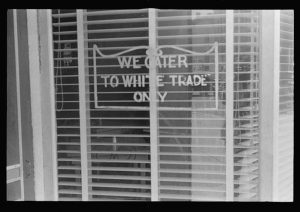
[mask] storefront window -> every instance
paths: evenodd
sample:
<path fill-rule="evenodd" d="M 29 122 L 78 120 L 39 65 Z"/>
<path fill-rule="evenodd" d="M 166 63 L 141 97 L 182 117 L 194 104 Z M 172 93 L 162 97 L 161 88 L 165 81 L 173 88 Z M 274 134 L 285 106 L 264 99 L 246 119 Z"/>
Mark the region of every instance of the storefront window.
<path fill-rule="evenodd" d="M 234 148 L 234 172 L 234 200 L 249 201 L 258 200 L 258 149 L 259 145 L 258 122 L 258 112 L 259 94 L 258 90 L 259 68 L 258 54 L 259 50 L 259 11 L 235 11 L 233 23 L 234 29 L 234 43 L 226 43 L 226 10 L 155 10 L 155 20 L 149 19 L 149 9 L 137 10 L 84 10 L 83 15 L 83 30 L 79 32 L 76 10 L 53 10 L 53 36 L 55 75 L 57 130 L 58 190 L 60 200 L 80 200 L 82 196 L 82 160 L 80 136 L 80 101 L 86 102 L 87 139 L 88 196 L 88 200 L 151 200 L 151 185 L 153 178 L 151 174 L 151 146 L 152 138 L 151 131 L 157 130 L 158 177 L 158 200 L 185 200 L 206 201 L 226 201 L 226 142 L 226 45 L 232 45 L 234 56 L 233 114 Z M 151 57 L 155 58 L 157 82 L 155 86 L 157 93 L 157 100 L 150 99 L 149 72 Z M 81 100 L 79 93 L 80 81 L 79 59 L 84 61 L 86 99 Z M 84 50 L 77 47 L 78 33 L 83 33 Z M 158 129 L 150 129 L 150 120 L 154 112 Z M 151 100 L 155 102 L 157 111 L 150 111 Z M 149 44 L 154 31 L 156 47 Z M 84 52 L 84 58 L 78 58 L 78 51 Z M 149 26 L 149 22 L 153 23 L 154 28 Z"/>

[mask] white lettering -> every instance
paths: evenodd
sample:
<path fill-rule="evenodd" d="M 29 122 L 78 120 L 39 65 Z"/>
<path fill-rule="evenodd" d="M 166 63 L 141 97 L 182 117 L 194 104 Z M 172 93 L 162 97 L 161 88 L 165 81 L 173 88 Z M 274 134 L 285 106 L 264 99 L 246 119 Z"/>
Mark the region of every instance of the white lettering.
<path fill-rule="evenodd" d="M 139 59 L 142 57 L 138 56 L 133 56 L 133 68 L 136 69 L 141 68 L 141 66 L 136 64 L 138 63 L 136 62 L 139 62 Z"/>
<path fill-rule="evenodd" d="M 178 64 L 179 68 L 180 68 L 182 64 L 187 68 L 188 66 L 186 60 L 187 62 L 187 58 L 186 55 L 179 55 L 178 58 Z"/>
<path fill-rule="evenodd" d="M 142 75 L 138 75 L 137 77 L 138 77 L 137 81 L 138 83 L 138 87 L 141 87 L 142 79 L 141 80 Z"/>
<path fill-rule="evenodd" d="M 141 102 L 142 100 L 142 96 L 141 92 L 135 92 L 133 97 L 135 102 Z"/>
<path fill-rule="evenodd" d="M 202 83 L 201 81 L 202 85 L 202 86 L 206 86 L 208 85 L 204 82 L 206 79 L 202 77 Z M 218 82 L 217 81 L 217 83 L 218 83 Z"/>
<path fill-rule="evenodd" d="M 119 80 L 117 76 L 113 75 L 110 79 L 110 86 L 113 87 L 117 87 L 119 84 Z"/>
<path fill-rule="evenodd" d="M 107 78 L 109 78 L 109 76 L 107 75 L 101 75 L 100 77 L 104 79 L 104 86 L 107 87 Z"/>
<path fill-rule="evenodd" d="M 185 76 L 179 75 L 178 78 L 178 86 L 181 86 L 181 84 L 185 86 L 186 84 L 184 80 L 186 80 L 181 78 Z"/>
<path fill-rule="evenodd" d="M 149 98 L 149 94 L 146 93 L 148 92 L 135 92 L 133 97 L 134 99 L 134 101 L 139 102 L 145 102 L 147 99 L 147 101 L 151 100 Z"/>
<path fill-rule="evenodd" d="M 159 56 L 155 56 L 153 63 L 160 68 L 175 68 L 185 66 L 183 67 L 188 67 L 187 63 L 187 59 L 186 55 L 161 55 Z M 138 62 L 140 62 L 141 56 L 124 56 L 120 57 L 117 57 L 119 64 L 122 69 L 125 67 L 130 68 L 131 64 L 134 69 L 138 69 L 142 67 L 142 64 Z M 148 68 L 149 68 L 150 57 L 146 57 L 144 61 L 144 65 Z"/>
<path fill-rule="evenodd" d="M 163 77 L 162 79 L 163 75 L 157 75 L 157 86 L 160 87 L 164 86 L 164 84 L 162 83 Z"/>
<path fill-rule="evenodd" d="M 169 64 L 168 62 L 169 68 L 176 68 L 176 66 L 177 65 L 171 64 L 175 62 L 175 60 L 176 56 L 172 56 L 174 55 L 170 56 L 169 57 Z"/>
<path fill-rule="evenodd" d="M 149 100 L 148 101 L 150 100 L 149 96 L 150 95 L 145 92 L 142 92 L 143 97 L 143 101 Z"/>
<path fill-rule="evenodd" d="M 133 80 L 134 78 L 133 83 L 133 87 L 136 87 L 136 81 L 137 83 L 136 76 L 137 75 L 133 75 Z"/>
<path fill-rule="evenodd" d="M 191 75 L 188 75 L 186 83 L 186 86 L 193 86 L 193 82 L 192 77 Z"/>
<path fill-rule="evenodd" d="M 159 98 L 160 96 L 160 101 L 163 102 L 164 102 L 164 100 L 167 94 L 167 92 L 164 92 L 162 96 L 160 91 L 159 93 L 158 91 Z"/>
<path fill-rule="evenodd" d="M 150 101 L 149 94 L 150 93 L 144 92 L 135 92 L 133 96 L 134 101 L 137 102 L 141 102 Z M 164 102 L 167 95 L 167 92 L 162 92 L 164 93 L 158 92 L 157 93 L 159 97 L 159 100 L 162 102 Z"/>
<path fill-rule="evenodd" d="M 146 57 L 145 60 L 145 64 L 146 68 L 149 68 L 149 57 Z"/>
<path fill-rule="evenodd" d="M 133 82 L 133 76 L 131 75 L 122 75 L 123 83 L 124 83 L 124 87 L 131 87 L 131 85 Z"/>
<path fill-rule="evenodd" d="M 170 79 L 171 77 L 172 82 L 172 86 L 175 86 L 176 84 L 176 82 L 175 81 L 178 76 L 179 75 L 169 75 Z"/>
<path fill-rule="evenodd" d="M 160 69 L 162 66 L 162 65 L 159 57 L 156 57 L 156 63 Z"/>
<path fill-rule="evenodd" d="M 206 80 L 204 76 L 198 75 L 178 75 L 172 74 L 174 75 L 169 75 L 170 78 L 172 82 L 172 86 L 176 86 L 174 85 L 178 84 L 178 86 L 200 86 L 198 85 L 206 86 L 207 84 L 203 82 Z"/>
<path fill-rule="evenodd" d="M 142 87 L 145 87 L 145 79 L 148 78 L 149 80 L 149 75 L 145 75 L 147 76 L 143 75 L 142 80 Z"/>
<path fill-rule="evenodd" d="M 130 64 L 132 57 L 118 57 L 118 61 L 121 68 L 125 67 L 124 66 L 124 63 L 127 68 L 131 67 L 130 66 Z"/>
<path fill-rule="evenodd" d="M 194 75 L 194 84 L 195 86 L 199 86 L 200 85 L 202 81 L 201 82 L 201 77 L 198 75 Z M 197 82 L 197 80 L 198 80 L 198 81 Z"/>

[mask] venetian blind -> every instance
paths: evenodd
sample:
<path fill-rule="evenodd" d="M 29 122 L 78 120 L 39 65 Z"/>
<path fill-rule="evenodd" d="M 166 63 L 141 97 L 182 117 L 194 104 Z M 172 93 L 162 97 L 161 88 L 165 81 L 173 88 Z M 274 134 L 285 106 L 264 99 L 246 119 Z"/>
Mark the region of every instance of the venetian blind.
<path fill-rule="evenodd" d="M 282 10 L 280 13 L 280 72 L 279 99 L 279 118 L 278 153 L 278 164 L 276 168 L 278 169 L 278 201 L 293 201 L 293 144 L 294 140 L 293 136 L 294 132 L 294 84 L 294 15 L 293 11 L 286 10 Z"/>
<path fill-rule="evenodd" d="M 120 56 L 141 56 L 144 60 L 146 55 L 146 49 L 139 49 L 127 52 L 123 54 L 123 52 L 134 47 L 144 46 L 148 46 L 148 10 L 111 10 L 107 11 L 95 10 L 88 10 L 83 13 L 84 23 L 84 40 L 87 51 L 85 58 L 88 62 L 86 65 L 89 76 L 87 83 L 89 87 L 89 115 L 88 119 L 89 123 L 88 145 L 89 195 L 89 200 L 150 200 L 150 147 L 148 102 L 140 103 L 136 103 L 133 98 L 134 91 L 149 91 L 148 81 L 146 81 L 144 87 L 126 85 L 122 79 L 133 75 L 137 76 L 148 75 L 149 70 L 144 66 L 139 69 L 135 69 L 131 66 L 121 68 L 117 58 Z M 105 83 L 103 76 L 107 77 L 108 84 Z M 93 52 L 93 47 L 97 48 L 97 52 Z M 118 85 L 110 83 L 119 81 Z"/>
<path fill-rule="evenodd" d="M 169 93 L 166 100 L 158 104 L 159 130 L 159 200 L 208 201 L 226 200 L 225 155 L 225 51 L 225 29 L 226 15 L 224 11 L 201 10 L 197 11 L 187 10 L 159 10 L 157 17 L 157 38 L 158 46 L 172 45 L 194 52 L 191 54 L 175 49 L 163 49 L 165 55 L 183 54 L 187 56 L 187 67 L 174 69 L 158 68 L 158 74 L 164 74 L 165 86 L 158 89 Z M 206 79 L 206 86 L 181 86 L 177 80 L 173 86 L 170 78 L 171 74 L 181 75 L 186 81 L 190 76 L 199 75 Z M 216 45 L 217 49 L 208 51 Z M 196 53 L 206 53 L 201 55 Z"/>
<path fill-rule="evenodd" d="M 121 56 L 140 56 L 144 61 L 149 44 L 148 9 L 144 10 L 84 10 L 83 15 L 83 31 L 77 29 L 76 11 L 53 10 L 53 38 L 55 74 L 57 131 L 58 188 L 59 200 L 82 200 L 82 174 L 81 160 L 87 160 L 88 178 L 88 200 L 150 200 L 151 193 L 150 160 L 150 127 L 149 101 L 137 102 L 132 99 L 136 91 L 149 92 L 149 81 L 146 77 L 144 86 L 126 86 L 122 78 L 134 75 L 145 76 L 149 75 L 149 69 L 143 65 L 137 70 L 131 66 L 121 68 L 117 58 Z M 162 75 L 164 86 L 156 88 L 159 92 L 167 94 L 164 100 L 157 103 L 158 129 L 158 164 L 159 200 L 184 200 L 207 201 L 226 200 L 226 88 L 226 13 L 222 10 L 157 10 L 156 15 L 156 43 L 165 56 L 185 55 L 187 66 L 171 68 L 167 67 L 157 67 L 157 75 Z M 234 45 L 234 65 L 234 156 L 234 200 L 253 200 L 257 199 L 258 179 L 258 59 L 258 28 L 259 20 L 257 12 L 249 11 L 236 11 L 234 15 Z M 85 101 L 87 108 L 87 158 L 81 158 L 79 101 Z M 86 98 L 80 100 L 78 60 L 84 60 L 84 67 Z M 196 74 L 206 80 L 203 86 L 184 86 L 178 80 L 192 80 Z M 77 33 L 83 33 L 84 49 L 77 49 Z M 77 58 L 78 51 L 83 51 L 84 58 Z M 177 81 L 172 81 L 170 75 L 177 75 Z"/>
<path fill-rule="evenodd" d="M 259 90 L 259 15 L 258 11 L 244 10 L 236 10 L 234 14 L 234 157 L 234 201 L 258 201 L 258 192 L 259 160 Z"/>
<path fill-rule="evenodd" d="M 77 41 L 76 10 L 53 10 L 52 14 L 54 63 L 56 104 L 57 146 L 58 200 L 81 200 L 82 196 L 81 173 L 80 135 L 79 114 L 79 97 L 78 74 Z"/>
<path fill-rule="evenodd" d="M 134 106 L 139 106 L 132 99 L 133 92 L 142 88 L 134 87 L 125 87 L 121 85 L 116 88 L 105 87 L 102 76 L 116 76 L 120 79 L 121 75 L 125 76 L 135 74 L 148 74 L 148 69 L 144 67 L 138 71 L 134 72 L 131 67 L 126 70 L 119 67 L 116 58 L 96 56 L 95 62 L 93 58 L 93 48 L 96 44 L 99 51 L 106 55 L 114 54 L 139 45 L 148 46 L 148 17 L 147 10 L 117 10 L 103 11 L 89 10 L 84 12 L 84 40 L 85 69 L 87 97 L 85 101 L 87 105 L 88 133 L 87 143 L 88 155 L 88 190 L 89 200 L 150 200 L 150 159 L 149 136 L 149 112 L 147 108 L 149 103 L 145 103 L 138 109 L 130 109 Z M 82 200 L 81 179 L 81 159 L 80 149 L 79 102 L 79 94 L 77 34 L 77 28 L 76 11 L 53 10 L 53 42 L 54 46 L 55 78 L 57 117 L 57 147 L 59 200 Z M 135 55 L 145 56 L 146 49 L 128 53 L 124 56 Z M 149 86 L 147 80 L 142 90 L 147 91 Z M 94 76 L 97 76 L 97 86 L 94 87 Z M 95 102 L 95 93 L 100 101 Z M 94 73 L 94 61 L 96 65 L 96 73 Z"/>

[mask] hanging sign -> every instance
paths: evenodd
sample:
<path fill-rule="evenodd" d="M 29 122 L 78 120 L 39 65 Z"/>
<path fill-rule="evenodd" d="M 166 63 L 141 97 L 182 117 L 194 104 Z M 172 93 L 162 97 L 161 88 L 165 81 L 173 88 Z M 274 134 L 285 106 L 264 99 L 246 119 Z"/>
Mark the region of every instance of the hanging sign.
<path fill-rule="evenodd" d="M 95 108 L 103 108 L 99 105 L 98 92 L 98 80 L 100 79 L 105 89 L 106 88 L 117 88 L 122 85 L 125 88 L 146 88 L 149 81 L 149 74 L 145 73 L 136 73 L 136 72 L 144 67 L 149 68 L 151 60 L 157 68 L 165 68 L 169 70 L 171 74 L 156 74 L 156 85 L 159 89 L 165 85 L 166 80 L 171 86 L 204 87 L 208 86 L 208 80 L 211 84 L 210 74 L 204 74 L 196 73 L 202 71 L 194 71 L 189 74 L 172 73 L 172 69 L 188 68 L 188 63 L 187 54 L 182 54 L 164 55 L 162 49 L 175 49 L 182 52 L 190 54 L 193 56 L 206 56 L 214 51 L 214 59 L 215 61 L 213 74 L 215 75 L 214 80 L 215 102 L 215 107 L 210 109 L 216 109 L 218 106 L 218 53 L 218 45 L 216 42 L 207 52 L 198 52 L 192 51 L 176 46 L 168 45 L 160 46 L 155 49 L 148 48 L 148 46 L 140 46 L 125 50 L 116 54 L 105 55 L 100 50 L 96 44 L 94 44 L 93 49 L 94 98 Z M 97 58 L 108 58 L 116 60 L 119 68 L 126 71 L 131 70 L 134 72 L 133 74 L 97 74 L 97 71 L 100 71 L 97 65 Z M 132 100 L 137 103 L 150 101 L 149 92 L 143 91 L 135 91 L 132 96 Z M 142 49 L 146 49 L 146 56 L 124 56 L 126 53 L 135 51 Z M 168 92 L 166 91 L 157 91 L 158 102 L 165 102 Z"/>

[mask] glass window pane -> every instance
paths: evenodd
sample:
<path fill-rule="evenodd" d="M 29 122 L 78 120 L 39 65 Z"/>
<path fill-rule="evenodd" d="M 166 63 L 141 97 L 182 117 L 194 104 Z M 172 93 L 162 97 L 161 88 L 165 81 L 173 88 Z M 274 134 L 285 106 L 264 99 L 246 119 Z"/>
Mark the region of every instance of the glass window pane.
<path fill-rule="evenodd" d="M 7 199 L 8 201 L 12 201 L 19 200 L 21 197 L 21 185 L 19 180 L 11 183 L 9 183 L 7 185 Z"/>

